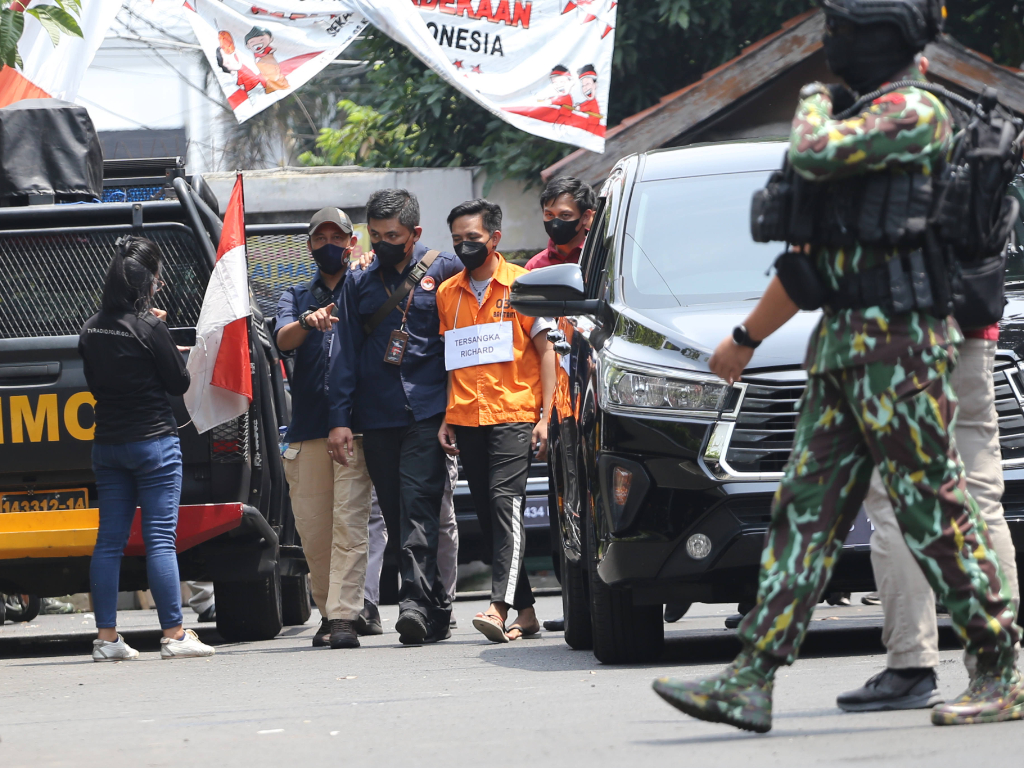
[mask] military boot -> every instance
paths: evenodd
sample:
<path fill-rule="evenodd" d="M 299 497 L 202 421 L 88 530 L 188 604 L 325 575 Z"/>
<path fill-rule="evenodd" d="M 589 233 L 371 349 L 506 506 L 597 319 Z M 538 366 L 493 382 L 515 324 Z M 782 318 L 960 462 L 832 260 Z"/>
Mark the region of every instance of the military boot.
<path fill-rule="evenodd" d="M 741 729 L 762 733 L 771 730 L 772 695 L 774 674 L 779 665 L 774 659 L 746 648 L 721 674 L 707 679 L 691 681 L 668 678 L 660 678 L 653 683 L 654 691 L 670 704 L 684 713 L 705 721 L 726 723 Z"/>
<path fill-rule="evenodd" d="M 977 672 L 966 691 L 953 701 L 938 705 L 932 709 L 932 723 L 936 725 L 951 725 L 985 723 L 1024 719 L 1024 682 L 1014 664 L 1003 664 L 991 654 L 987 657 L 979 655 L 977 663 Z"/>

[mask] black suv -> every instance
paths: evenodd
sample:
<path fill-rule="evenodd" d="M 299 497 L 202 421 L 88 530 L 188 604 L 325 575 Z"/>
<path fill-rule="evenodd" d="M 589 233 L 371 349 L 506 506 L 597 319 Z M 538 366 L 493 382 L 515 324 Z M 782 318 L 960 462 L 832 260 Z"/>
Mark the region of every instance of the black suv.
<path fill-rule="evenodd" d="M 619 161 L 602 189 L 597 217 L 579 265 L 553 266 L 519 278 L 512 292 L 513 307 L 526 314 L 562 316 L 555 349 L 560 353 L 559 381 L 550 426 L 551 521 L 560 548 L 566 642 L 575 649 L 592 648 L 598 660 L 609 663 L 648 661 L 659 656 L 663 643 L 662 605 L 667 602 L 733 603 L 753 600 L 771 501 L 794 438 L 795 405 L 807 381 L 801 365 L 818 313 L 803 312 L 759 347 L 741 381 L 730 387 L 709 372 L 708 362 L 715 345 L 745 318 L 765 288 L 778 246 L 753 243 L 749 233 L 750 197 L 779 166 L 786 144 L 763 141 L 691 146 L 630 156 Z M 1019 227 L 1009 263 L 1007 319 L 995 372 L 1006 487 L 1004 503 L 1018 551 L 1024 550 L 1024 383 L 1016 353 L 1024 354 L 1024 330 L 1012 281 L 1024 275 Z M 870 523 L 860 511 L 829 589 L 846 591 L 874 589 L 869 556 Z"/>

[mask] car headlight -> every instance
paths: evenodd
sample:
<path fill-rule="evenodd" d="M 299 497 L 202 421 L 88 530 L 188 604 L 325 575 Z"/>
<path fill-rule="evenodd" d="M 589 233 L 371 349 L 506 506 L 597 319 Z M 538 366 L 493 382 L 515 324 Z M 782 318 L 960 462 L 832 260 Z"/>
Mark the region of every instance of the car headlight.
<path fill-rule="evenodd" d="M 680 376 L 664 376 L 628 370 L 608 363 L 604 369 L 602 396 L 605 405 L 671 411 L 694 411 L 712 413 L 720 412 L 726 405 L 732 387 L 724 383 Z"/>

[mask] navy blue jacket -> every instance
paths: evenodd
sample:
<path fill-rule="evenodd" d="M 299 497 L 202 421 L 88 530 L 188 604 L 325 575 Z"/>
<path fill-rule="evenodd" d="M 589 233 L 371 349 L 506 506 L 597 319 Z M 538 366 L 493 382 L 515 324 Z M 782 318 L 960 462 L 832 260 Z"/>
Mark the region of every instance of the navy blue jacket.
<path fill-rule="evenodd" d="M 366 271 L 353 273 L 346 279 L 339 308 L 340 321 L 335 327 L 336 340 L 332 352 L 329 375 L 330 427 L 348 427 L 356 431 L 400 427 L 443 413 L 447 404 L 447 375 L 436 303 L 436 289 L 446 280 L 464 270 L 461 261 L 453 253 L 441 252 L 421 282 L 413 288 L 406 329 L 410 336 L 402 363 L 398 366 L 384 362 L 385 351 L 392 332 L 400 327 L 407 296 L 378 326 L 368 338 L 362 327 L 388 298 L 382 279 L 393 292 L 413 267 L 430 249 L 417 242 L 407 271 L 400 275 L 394 269 L 381 267 L 376 259 Z"/>
<path fill-rule="evenodd" d="M 324 333 L 314 329 L 309 331 L 303 343 L 293 352 L 294 365 L 290 385 L 292 397 L 292 419 L 286 437 L 287 442 L 298 442 L 328 437 L 328 404 L 326 386 L 330 348 L 335 339 L 334 333 Z M 307 281 L 284 291 L 279 301 L 277 311 L 276 332 L 288 324 L 297 321 L 300 314 L 309 309 L 316 309 L 320 306 L 310 289 L 311 283 Z M 333 290 L 334 302 L 339 306 L 343 287 L 350 278 L 343 277 Z M 318 274 L 315 279 L 323 290 L 330 292 Z"/>

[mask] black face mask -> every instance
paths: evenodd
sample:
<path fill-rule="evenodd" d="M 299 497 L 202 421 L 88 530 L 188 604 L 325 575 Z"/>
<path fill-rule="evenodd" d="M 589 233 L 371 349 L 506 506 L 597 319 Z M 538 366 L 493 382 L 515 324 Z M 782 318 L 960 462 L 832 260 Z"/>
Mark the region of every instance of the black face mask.
<path fill-rule="evenodd" d="M 565 245 L 572 241 L 579 233 L 579 227 L 581 219 L 569 220 L 555 218 L 544 222 L 544 226 L 547 233 L 553 242 L 557 245 Z"/>
<path fill-rule="evenodd" d="M 455 252 L 467 269 L 473 271 L 483 265 L 487 260 L 489 253 L 486 242 L 464 241 L 455 246 Z"/>
<path fill-rule="evenodd" d="M 407 254 L 406 251 L 407 243 L 396 244 L 390 243 L 383 239 L 373 244 L 373 250 L 379 260 L 381 265 L 385 267 L 393 268 L 405 259 Z"/>
<path fill-rule="evenodd" d="M 333 244 L 329 243 L 312 250 L 312 256 L 323 273 L 333 275 L 337 273 L 343 269 L 349 249 Z"/>
<path fill-rule="evenodd" d="M 880 23 L 865 25 L 843 24 L 831 34 L 827 32 L 822 40 L 829 69 L 859 94 L 869 93 L 910 66 L 916 52 L 904 39 L 898 28 L 894 24 Z"/>

